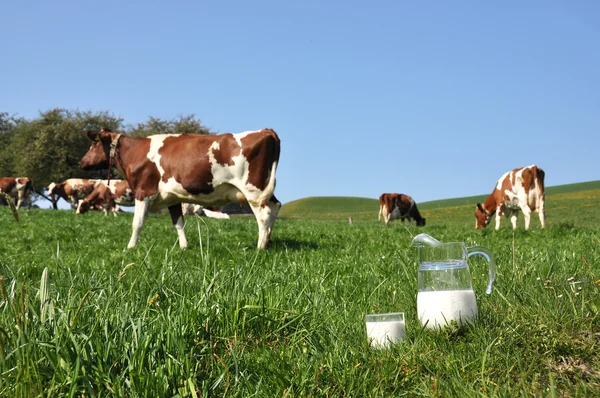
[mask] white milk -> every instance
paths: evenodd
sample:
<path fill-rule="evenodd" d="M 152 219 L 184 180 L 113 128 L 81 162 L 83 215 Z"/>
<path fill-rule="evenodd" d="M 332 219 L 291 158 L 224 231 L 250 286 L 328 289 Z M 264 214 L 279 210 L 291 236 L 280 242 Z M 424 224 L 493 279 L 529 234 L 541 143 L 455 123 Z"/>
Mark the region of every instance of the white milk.
<path fill-rule="evenodd" d="M 442 327 L 453 320 L 459 324 L 463 321 L 467 321 L 477 316 L 477 310 L 476 299 L 474 291 L 470 290 L 427 291 L 419 292 L 417 296 L 417 309 L 419 320 L 423 326 L 427 323 L 427 327 L 431 329 Z"/>
<path fill-rule="evenodd" d="M 371 346 L 377 348 L 384 348 L 388 347 L 390 343 L 397 343 L 406 338 L 405 325 L 405 321 L 392 320 L 390 321 L 370 322 L 366 322 L 367 334 L 369 339 L 371 339 Z"/>

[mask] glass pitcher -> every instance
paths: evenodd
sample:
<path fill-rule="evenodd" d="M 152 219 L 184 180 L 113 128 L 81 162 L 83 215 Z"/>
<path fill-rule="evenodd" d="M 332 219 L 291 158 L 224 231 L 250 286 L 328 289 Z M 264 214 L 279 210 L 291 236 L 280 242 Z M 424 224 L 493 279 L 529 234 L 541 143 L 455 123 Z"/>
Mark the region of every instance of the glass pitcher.
<path fill-rule="evenodd" d="M 467 261 L 470 256 L 478 254 L 483 256 L 489 263 L 489 282 L 486 290 L 486 294 L 491 294 L 496 272 L 496 264 L 492 254 L 488 248 L 481 246 L 468 247 L 461 242 L 442 243 L 426 234 L 419 234 L 412 241 L 412 246 L 418 248 L 418 282 L 417 311 L 419 319 L 422 325 L 430 329 L 437 329 L 455 323 L 459 325 L 472 320 L 478 315 L 477 305 Z"/>

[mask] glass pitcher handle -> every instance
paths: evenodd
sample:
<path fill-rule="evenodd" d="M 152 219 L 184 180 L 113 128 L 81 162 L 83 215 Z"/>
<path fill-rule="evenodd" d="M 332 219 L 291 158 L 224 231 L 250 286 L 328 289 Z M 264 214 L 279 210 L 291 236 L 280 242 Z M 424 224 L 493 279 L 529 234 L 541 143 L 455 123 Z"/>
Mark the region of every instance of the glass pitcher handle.
<path fill-rule="evenodd" d="M 472 247 L 467 247 L 468 257 L 478 254 L 483 256 L 487 260 L 489 264 L 489 281 L 488 285 L 486 289 L 486 294 L 491 294 L 496 274 L 496 265 L 495 260 L 493 255 L 487 247 L 481 246 L 470 246 Z"/>

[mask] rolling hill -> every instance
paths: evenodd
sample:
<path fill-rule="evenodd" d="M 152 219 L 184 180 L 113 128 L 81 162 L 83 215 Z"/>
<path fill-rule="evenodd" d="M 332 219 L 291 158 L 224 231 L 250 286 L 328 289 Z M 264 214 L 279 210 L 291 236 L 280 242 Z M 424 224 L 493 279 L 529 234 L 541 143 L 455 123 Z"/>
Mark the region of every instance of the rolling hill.
<path fill-rule="evenodd" d="M 375 198 L 349 197 L 309 197 L 286 203 L 282 207 L 278 216 L 282 219 L 300 219 L 333 220 L 347 221 L 349 216 L 354 220 L 372 220 L 376 221 L 379 208 L 379 201 Z M 589 210 L 596 210 L 600 203 L 600 180 L 548 187 L 546 187 L 546 211 L 551 215 L 554 210 L 566 210 L 574 205 Z M 485 200 L 488 194 L 481 195 L 424 202 L 418 202 L 418 207 L 424 217 L 428 219 L 428 226 L 433 221 L 440 218 L 447 219 L 450 215 L 457 216 L 464 222 L 472 222 L 475 203 Z M 553 219 L 550 215 L 549 220 Z"/>

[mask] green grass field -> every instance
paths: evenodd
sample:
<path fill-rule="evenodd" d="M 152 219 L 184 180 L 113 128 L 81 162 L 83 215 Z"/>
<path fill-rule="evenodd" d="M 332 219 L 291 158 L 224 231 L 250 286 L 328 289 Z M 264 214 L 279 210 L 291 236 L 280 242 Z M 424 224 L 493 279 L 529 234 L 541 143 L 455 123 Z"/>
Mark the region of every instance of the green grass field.
<path fill-rule="evenodd" d="M 529 231 L 524 231 L 522 217 L 514 234 L 506 218 L 500 231 L 474 229 L 474 204 L 454 199 L 445 206 L 418 204 L 427 220 L 426 228 L 394 222 L 387 226 L 377 222 L 378 201 L 358 198 L 318 198 L 284 205 L 274 230 L 272 247 L 266 251 L 256 251 L 257 229 L 255 219 L 244 216 L 226 220 L 187 217 L 186 230 L 190 248 L 180 251 L 168 214 L 148 218 L 136 249 L 125 250 L 131 231 L 131 213 L 109 218 L 97 213 L 77 216 L 71 211 L 21 210 L 18 224 L 6 208 L 0 208 L 0 276 L 0 397 L 180 396 L 243 397 L 381 397 L 398 396 L 481 397 L 546 396 L 590 397 L 600 395 L 600 186 L 591 184 L 575 189 L 555 187 L 546 194 L 548 228 L 541 230 L 536 216 Z M 442 241 L 463 241 L 469 245 L 485 245 L 495 253 L 499 271 L 493 294 L 486 296 L 487 264 L 477 256 L 469 260 L 480 316 L 473 325 L 433 333 L 422 329 L 416 315 L 417 273 L 416 250 L 409 245 L 413 236 L 423 231 Z M 371 350 L 366 337 L 365 313 L 405 311 L 408 339 L 388 350 Z"/>

